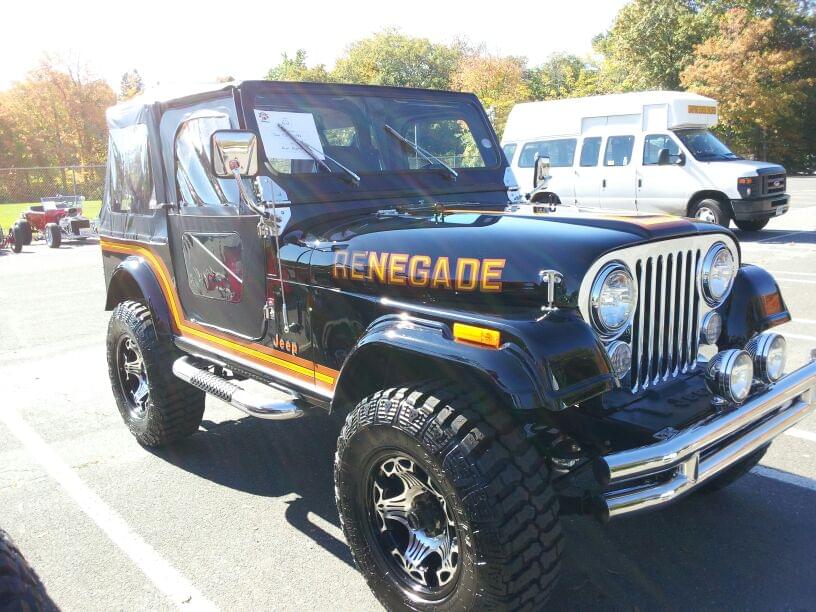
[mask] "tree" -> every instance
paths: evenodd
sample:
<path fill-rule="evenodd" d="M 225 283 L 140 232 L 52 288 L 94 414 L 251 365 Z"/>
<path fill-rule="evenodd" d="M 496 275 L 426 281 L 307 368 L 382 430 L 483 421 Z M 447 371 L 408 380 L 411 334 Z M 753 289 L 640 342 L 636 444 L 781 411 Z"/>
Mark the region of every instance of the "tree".
<path fill-rule="evenodd" d="M 706 34 L 705 21 L 698 19 L 697 4 L 694 0 L 634 0 L 621 9 L 615 19 L 610 30 L 595 39 L 593 48 L 605 57 L 599 77 L 601 89 L 608 91 L 626 91 L 650 89 L 680 89 L 680 72 L 692 61 L 694 46 L 702 42 Z"/>
<path fill-rule="evenodd" d="M 755 18 L 744 7 L 727 10 L 718 20 L 718 33 L 699 45 L 695 51 L 693 61 L 681 74 L 683 87 L 718 100 L 720 128 L 734 147 L 743 152 L 798 165 L 807 152 L 806 136 L 813 128 L 803 122 L 812 110 L 814 78 L 807 73 L 813 60 L 804 49 L 778 47 L 771 43 L 779 38 L 775 31 L 779 23 L 775 17 Z"/>
<path fill-rule="evenodd" d="M 333 79 L 322 63 L 311 68 L 306 65 L 307 52 L 302 49 L 298 49 L 293 57 L 289 57 L 288 53 L 283 53 L 279 64 L 270 69 L 266 78 L 270 80 L 291 81 L 324 82 L 329 82 Z"/>
<path fill-rule="evenodd" d="M 510 111 L 516 102 L 530 99 L 530 91 L 524 80 L 524 59 L 516 57 L 499 57 L 474 54 L 462 57 L 452 77 L 451 85 L 453 89 L 475 93 L 488 111 L 496 129 L 499 134 L 503 129 Z"/>
<path fill-rule="evenodd" d="M 598 93 L 597 68 L 576 55 L 557 53 L 540 65 L 525 71 L 525 79 L 533 99 L 538 100 L 556 99 L 592 95 Z"/>
<path fill-rule="evenodd" d="M 120 94 L 119 99 L 124 100 L 129 99 L 143 92 L 144 90 L 144 85 L 143 80 L 138 70 L 134 69 L 123 73 L 120 83 Z"/>
<path fill-rule="evenodd" d="M 441 44 L 436 44 L 425 38 L 417 38 L 404 35 L 397 29 L 387 29 L 368 38 L 355 42 L 347 48 L 345 55 L 337 61 L 333 74 L 337 81 L 341 82 L 438 89 L 450 89 L 451 79 L 459 61 L 460 55 L 459 49 Z"/>

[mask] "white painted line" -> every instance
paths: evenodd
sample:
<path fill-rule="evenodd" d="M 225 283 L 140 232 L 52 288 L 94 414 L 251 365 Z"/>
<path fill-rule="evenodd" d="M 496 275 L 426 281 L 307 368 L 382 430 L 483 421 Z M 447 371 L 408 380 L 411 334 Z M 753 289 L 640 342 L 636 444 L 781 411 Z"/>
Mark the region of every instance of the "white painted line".
<path fill-rule="evenodd" d="M 795 317 L 793 317 L 791 323 L 791 324 L 802 323 L 800 324 L 816 325 L 816 320 L 812 319 L 806 319 Z"/>
<path fill-rule="evenodd" d="M 800 339 L 809 341 L 816 342 L 816 336 L 805 335 L 790 333 L 783 331 L 781 334 L 787 338 Z"/>
<path fill-rule="evenodd" d="M 751 469 L 751 472 L 757 475 L 774 479 L 775 480 L 814 491 L 816 491 L 816 481 L 805 477 L 761 465 L 759 465 Z"/>
<path fill-rule="evenodd" d="M 787 435 L 798 438 L 814 442 L 816 442 L 816 433 L 798 428 L 793 427 L 784 432 L 786 436 Z"/>
<path fill-rule="evenodd" d="M 36 432 L 11 408 L 4 406 L 0 411 L 0 420 L 23 445 L 33 460 L 41 466 L 65 491 L 83 511 L 139 568 L 155 586 L 171 600 L 179 609 L 212 611 L 217 610 L 216 606 L 205 598 L 195 587 L 128 526 L 126 522 L 80 479 L 76 474 Z"/>
<path fill-rule="evenodd" d="M 816 280 L 806 279 L 786 278 L 782 278 L 775 276 L 775 281 L 788 282 L 806 284 L 816 284 Z"/>
<path fill-rule="evenodd" d="M 775 275 L 784 275 L 803 276 L 816 277 L 816 273 L 815 273 L 788 271 L 769 270 L 767 267 L 766 270 Z"/>
<path fill-rule="evenodd" d="M 808 230 L 801 230 L 797 231 L 794 231 L 784 234 L 763 239 L 756 241 L 759 243 L 764 243 L 767 241 L 779 240 L 786 237 L 800 234 L 805 233 L 812 233 Z"/>

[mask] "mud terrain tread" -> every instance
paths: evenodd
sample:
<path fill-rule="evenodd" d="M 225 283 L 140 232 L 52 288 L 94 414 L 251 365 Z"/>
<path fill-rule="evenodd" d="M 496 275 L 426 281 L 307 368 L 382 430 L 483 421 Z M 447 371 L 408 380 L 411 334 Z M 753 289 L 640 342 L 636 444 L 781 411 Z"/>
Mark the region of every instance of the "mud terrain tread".
<path fill-rule="evenodd" d="M 109 325 L 108 336 L 109 374 L 120 411 L 131 432 L 145 446 L 153 447 L 171 444 L 196 432 L 202 420 L 204 409 L 204 393 L 172 375 L 172 363 L 180 355 L 169 337 L 160 336 L 156 330 L 149 308 L 140 302 L 126 300 L 114 308 Z M 148 375 L 151 405 L 146 425 L 128 419 L 118 387 L 115 359 L 111 357 L 115 347 L 118 325 L 124 326 L 134 337 L 142 352 Z"/>
<path fill-rule="evenodd" d="M 393 426 L 417 438 L 443 464 L 457 491 L 466 493 L 461 500 L 471 521 L 479 532 L 479 564 L 483 564 L 478 599 L 480 609 L 493 610 L 540 609 L 546 601 L 559 573 L 563 542 L 557 498 L 550 484 L 547 462 L 524 435 L 522 428 L 492 403 L 481 388 L 468 391 L 452 388 L 447 381 L 434 381 L 379 391 L 362 401 L 349 413 L 339 438 L 335 464 L 335 486 L 342 518 L 344 504 L 349 502 L 341 496 L 341 467 L 343 455 L 350 440 L 361 428 L 374 424 Z M 377 596 L 388 607 L 394 604 L 378 593 L 370 561 L 359 557 L 351 546 L 355 561 Z M 355 527 L 342 524 L 349 543 L 359 536 Z"/>
<path fill-rule="evenodd" d="M 5 532 L 0 529 L 0 610 L 9 611 L 51 612 L 59 610 L 47 593 L 40 579 Z"/>

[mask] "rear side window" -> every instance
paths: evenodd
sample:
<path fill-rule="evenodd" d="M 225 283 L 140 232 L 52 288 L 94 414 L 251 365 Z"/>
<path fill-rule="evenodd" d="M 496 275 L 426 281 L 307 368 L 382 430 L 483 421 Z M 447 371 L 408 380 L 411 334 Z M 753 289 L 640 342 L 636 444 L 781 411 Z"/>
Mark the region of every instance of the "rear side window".
<path fill-rule="evenodd" d="M 580 166 L 585 167 L 589 167 L 596 166 L 598 162 L 601 146 L 602 137 L 590 137 L 583 140 L 580 159 Z"/>
<path fill-rule="evenodd" d="M 607 141 L 604 159 L 604 166 L 625 166 L 630 163 L 634 144 L 634 136 L 610 136 Z"/>
<path fill-rule="evenodd" d="M 202 111 L 193 115 L 182 123 L 178 130 L 175 143 L 176 163 L 176 176 L 180 200 L 189 205 L 205 206 L 239 202 L 239 195 L 234 180 L 222 180 L 215 177 L 212 171 L 211 154 L 211 136 L 217 130 L 230 128 L 230 119 L 226 114 Z"/>
<path fill-rule="evenodd" d="M 568 167 L 573 165 L 574 157 L 577 141 L 574 139 L 565 139 L 531 142 L 525 144 L 522 149 L 519 160 L 519 167 L 530 168 L 534 166 L 536 156 L 543 157 L 549 157 L 551 167 Z"/>
<path fill-rule="evenodd" d="M 132 126 L 110 130 L 109 147 L 108 184 L 106 199 L 111 210 L 121 212 L 147 213 L 157 205 L 150 166 L 147 125 L 139 124 Z"/>
<path fill-rule="evenodd" d="M 676 158 L 680 152 L 679 147 L 675 141 L 669 136 L 664 134 L 652 134 L 646 136 L 644 142 L 643 161 L 643 165 L 657 165 L 659 156 L 660 150 L 664 149 L 668 149 L 670 156 Z"/>
<path fill-rule="evenodd" d="M 517 144 L 513 143 L 505 144 L 502 148 L 508 162 L 511 163 L 517 147 Z"/>

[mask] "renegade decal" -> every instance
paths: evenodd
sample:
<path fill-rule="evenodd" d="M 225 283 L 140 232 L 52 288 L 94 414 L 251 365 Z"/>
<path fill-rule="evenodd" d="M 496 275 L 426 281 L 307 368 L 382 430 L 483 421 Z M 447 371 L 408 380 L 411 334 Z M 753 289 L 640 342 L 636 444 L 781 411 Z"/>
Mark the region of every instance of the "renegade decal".
<path fill-rule="evenodd" d="M 500 292 L 502 288 L 502 275 L 507 259 L 483 259 L 462 257 L 452 260 L 446 256 L 441 256 L 435 259 L 427 255 L 412 255 L 400 253 L 353 251 L 336 251 L 334 257 L 334 263 L 332 269 L 332 278 L 340 280 L 369 281 L 398 286 L 439 288 L 460 291 Z"/>

